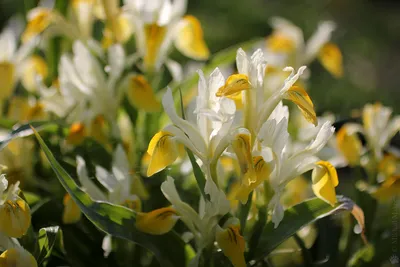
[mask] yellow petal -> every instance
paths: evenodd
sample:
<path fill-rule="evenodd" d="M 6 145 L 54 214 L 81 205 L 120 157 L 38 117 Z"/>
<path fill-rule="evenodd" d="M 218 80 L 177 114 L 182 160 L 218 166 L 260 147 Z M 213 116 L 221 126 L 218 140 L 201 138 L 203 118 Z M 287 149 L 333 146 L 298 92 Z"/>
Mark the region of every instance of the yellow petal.
<path fill-rule="evenodd" d="M 131 104 L 137 108 L 142 109 L 148 112 L 156 112 L 161 110 L 161 104 L 157 99 L 154 93 L 152 88 L 146 79 L 143 75 L 136 75 L 131 78 L 129 82 L 129 87 L 127 93 L 128 98 Z"/>
<path fill-rule="evenodd" d="M 146 52 L 144 56 L 144 63 L 145 69 L 149 70 L 153 70 L 156 64 L 156 62 L 158 58 L 159 50 L 164 40 L 167 31 L 167 27 L 165 26 L 160 26 L 155 23 L 151 24 L 146 24 L 144 28 L 145 32 L 145 36 Z"/>
<path fill-rule="evenodd" d="M 359 162 L 361 154 L 362 146 L 362 144 L 358 137 L 356 133 L 350 133 L 346 124 L 340 128 L 340 129 L 337 134 L 336 137 L 337 144 L 340 151 L 344 156 L 351 166 L 357 165 Z"/>
<path fill-rule="evenodd" d="M 285 98 L 295 103 L 298 107 L 307 121 L 314 124 L 316 127 L 318 123 L 316 115 L 312 101 L 306 91 L 302 88 L 298 86 L 292 86 L 286 93 L 286 94 Z"/>
<path fill-rule="evenodd" d="M 400 195 L 400 175 L 394 175 L 385 180 L 382 184 L 372 195 L 377 199 L 381 201 L 387 201 L 395 197 Z"/>
<path fill-rule="evenodd" d="M 34 257 L 27 251 L 20 247 L 16 248 L 11 248 L 3 252 L 0 256 L 0 266 L 3 267 L 36 267 L 38 266 L 36 261 Z"/>
<path fill-rule="evenodd" d="M 136 219 L 136 228 L 141 231 L 149 234 L 156 235 L 160 235 L 164 234 L 168 232 L 173 228 L 177 221 L 179 217 L 177 214 L 176 210 L 171 207 L 167 207 L 163 208 L 157 209 L 147 213 L 138 213 Z"/>
<path fill-rule="evenodd" d="M 8 98 L 13 92 L 13 91 L 15 84 L 15 65 L 10 62 L 6 61 L 2 61 L 1 63 L 0 61 L 0 89 L 1 87 L 0 94 L 0 101 L 2 101 Z"/>
<path fill-rule="evenodd" d="M 179 155 L 179 150 L 177 144 L 174 140 L 170 139 L 174 136 L 170 133 L 165 131 L 160 131 L 152 138 L 149 144 L 147 152 L 151 157 L 147 172 L 147 176 L 151 176 L 156 173 L 162 170 L 167 166 L 172 164 L 176 160 Z"/>
<path fill-rule="evenodd" d="M 336 45 L 332 43 L 328 43 L 324 45 L 319 54 L 319 59 L 324 68 L 337 78 L 339 78 L 343 76 L 342 55 L 340 50 L 337 45 Z"/>
<path fill-rule="evenodd" d="M 269 50 L 276 53 L 289 53 L 294 51 L 295 47 L 295 42 L 290 38 L 283 34 L 278 32 L 275 32 L 269 36 L 266 41 L 266 45 Z"/>
<path fill-rule="evenodd" d="M 4 233 L 8 236 L 18 238 L 22 237 L 26 232 L 30 226 L 31 218 L 30 210 L 28 204 L 23 200 L 18 197 L 15 201 L 7 200 L 4 204 L 0 206 L 0 231 Z"/>
<path fill-rule="evenodd" d="M 244 185 L 246 184 L 241 185 L 237 192 L 236 198 L 243 204 L 247 203 L 248 197 L 249 194 L 257 187 L 263 182 L 269 179 L 269 177 L 271 169 L 268 163 L 264 161 L 264 159 L 260 156 L 255 156 L 257 157 L 253 157 L 253 163 L 256 176 L 256 180 L 255 182 L 250 184 L 251 185 Z"/>
<path fill-rule="evenodd" d="M 248 90 L 251 89 L 251 85 L 249 81 L 248 76 L 243 74 L 233 74 L 226 80 L 225 85 L 221 86 L 216 93 L 216 96 L 219 97 L 225 96 L 226 97 L 234 95 L 244 90 Z"/>
<path fill-rule="evenodd" d="M 71 197 L 69 194 L 65 194 L 63 201 L 64 208 L 62 218 L 63 223 L 66 224 L 73 224 L 79 221 L 81 217 L 81 212 L 78 205 L 75 202 Z"/>
<path fill-rule="evenodd" d="M 368 244 L 367 237 L 366 239 L 365 232 L 365 218 L 363 210 L 357 205 L 355 203 L 352 208 L 351 213 L 353 216 L 357 221 L 361 229 L 361 236 L 364 242 L 364 244 Z"/>
<path fill-rule="evenodd" d="M 116 17 L 114 23 L 114 32 L 109 22 L 104 29 L 103 34 L 102 44 L 103 48 L 107 48 L 113 44 L 115 42 L 119 43 L 123 43 L 127 42 L 132 34 L 133 30 L 133 28 L 131 24 L 130 23 L 129 19 L 121 14 Z"/>
<path fill-rule="evenodd" d="M 47 116 L 45 109 L 43 104 L 39 102 L 36 102 L 34 105 L 29 108 L 27 115 L 27 120 L 38 120 L 45 119 Z"/>
<path fill-rule="evenodd" d="M 85 127 L 83 123 L 73 123 L 70 128 L 69 133 L 66 139 L 67 143 L 73 145 L 78 145 L 82 143 L 85 138 L 86 134 L 86 132 Z"/>
<path fill-rule="evenodd" d="M 333 206 L 334 206 L 337 201 L 336 196 L 335 188 L 339 183 L 335 167 L 328 162 L 324 161 L 320 161 L 316 163 L 317 165 L 313 171 L 312 176 L 312 188 L 316 196 L 320 198 Z"/>
<path fill-rule="evenodd" d="M 397 169 L 397 165 L 400 164 L 400 162 L 398 158 L 392 154 L 385 154 L 383 158 L 379 163 L 378 166 L 378 171 L 382 174 L 383 174 L 386 179 L 390 177 L 395 174 Z"/>
<path fill-rule="evenodd" d="M 109 132 L 108 124 L 103 115 L 97 115 L 93 120 L 91 124 L 90 131 L 89 135 L 94 139 L 100 143 L 106 146 L 106 147 L 109 146 L 108 132 Z"/>
<path fill-rule="evenodd" d="M 235 153 L 237 157 L 243 177 L 242 180 L 242 184 L 248 186 L 252 183 L 256 182 L 257 180 L 256 174 L 254 169 L 252 156 L 251 151 L 251 135 L 249 134 L 241 133 L 235 136 L 232 142 L 232 146 Z"/>
<path fill-rule="evenodd" d="M 191 15 L 188 15 L 183 18 L 183 25 L 176 37 L 175 44 L 178 50 L 183 54 L 188 57 L 198 60 L 206 60 L 210 56 L 210 52 L 204 40 L 203 35 L 203 31 L 199 20 L 195 17 Z"/>
<path fill-rule="evenodd" d="M 28 17 L 28 23 L 26 28 L 22 35 L 21 39 L 23 43 L 27 42 L 37 35 L 41 33 L 48 27 L 51 22 L 51 10 L 46 8 L 36 8 L 30 11 L 31 16 L 30 14 Z"/>
<path fill-rule="evenodd" d="M 225 256 L 229 258 L 234 267 L 246 267 L 246 263 L 244 258 L 245 242 L 244 238 L 240 234 L 239 227 L 231 225 L 227 228 L 223 230 L 219 228 L 217 228 L 216 240 L 219 246 L 222 250 Z"/>
<path fill-rule="evenodd" d="M 27 120 L 28 115 L 30 108 L 27 97 L 17 96 L 13 96 L 10 100 L 7 114 L 8 118 L 22 122 Z"/>

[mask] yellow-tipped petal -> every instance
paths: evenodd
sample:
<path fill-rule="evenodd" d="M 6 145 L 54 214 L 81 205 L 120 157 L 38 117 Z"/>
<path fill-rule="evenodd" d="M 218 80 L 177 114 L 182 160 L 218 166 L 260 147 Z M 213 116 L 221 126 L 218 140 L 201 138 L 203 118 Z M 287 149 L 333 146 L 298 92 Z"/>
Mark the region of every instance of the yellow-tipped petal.
<path fill-rule="evenodd" d="M 307 121 L 314 124 L 316 127 L 318 124 L 316 114 L 314 110 L 314 106 L 312 101 L 306 91 L 302 88 L 298 86 L 292 86 L 286 93 L 286 94 L 285 98 L 295 103 L 298 107 Z"/>
<path fill-rule="evenodd" d="M 243 177 L 242 180 L 242 184 L 248 186 L 252 183 L 256 182 L 257 178 L 256 173 L 254 169 L 252 156 L 251 151 L 251 135 L 249 134 L 241 133 L 235 136 L 232 142 L 232 146 L 235 153 L 237 157 Z"/>
<path fill-rule="evenodd" d="M 198 60 L 206 60 L 210 56 L 210 52 L 204 40 L 202 27 L 199 20 L 195 17 L 191 15 L 188 15 L 183 18 L 183 25 L 176 37 L 175 44 L 178 50 L 183 54 L 188 57 Z"/>
<path fill-rule="evenodd" d="M 14 201 L 10 200 L 6 200 L 4 204 L 0 206 L 0 231 L 4 233 L 8 236 L 18 238 L 22 237 L 26 232 L 30 226 L 31 218 L 30 210 L 28 204 L 23 200 L 18 198 Z"/>
<path fill-rule="evenodd" d="M 348 128 L 346 124 L 340 128 L 340 129 L 337 134 L 336 137 L 337 144 L 339 149 L 351 166 L 353 166 L 359 164 L 360 156 L 361 156 L 362 144 L 356 133 L 350 133 Z"/>
<path fill-rule="evenodd" d="M 160 47 L 164 40 L 167 31 L 167 27 L 165 26 L 160 26 L 154 23 L 153 24 L 149 24 L 145 25 L 145 34 L 146 52 L 144 56 L 144 63 L 145 69 L 149 70 L 153 70 L 157 61 Z"/>
<path fill-rule="evenodd" d="M 342 55 L 340 50 L 338 46 L 332 43 L 326 43 L 322 48 L 319 54 L 319 59 L 321 63 L 327 71 L 331 73 L 334 77 L 339 78 L 343 76 Z"/>
<path fill-rule="evenodd" d="M 1 102 L 6 99 L 12 94 L 15 84 L 15 65 L 10 62 L 6 61 L 2 61 L 0 64 L 0 100 Z"/>
<path fill-rule="evenodd" d="M 219 97 L 226 96 L 224 97 L 232 96 L 236 96 L 237 93 L 239 93 L 244 90 L 248 90 L 251 89 L 251 85 L 249 81 L 248 76 L 243 74 L 233 74 L 226 80 L 225 85 L 221 86 L 216 93 L 216 96 Z"/>
<path fill-rule="evenodd" d="M 241 185 L 237 192 L 236 198 L 243 204 L 247 203 L 248 197 L 249 194 L 257 187 L 263 182 L 269 179 L 269 174 L 270 176 L 271 169 L 268 163 L 264 161 L 264 159 L 260 156 L 255 156 L 257 157 L 253 157 L 254 170 L 255 170 L 256 177 L 256 181 L 247 186 L 248 185 Z"/>
<path fill-rule="evenodd" d="M 176 160 L 179 155 L 179 151 L 177 143 L 173 140 L 170 139 L 174 136 L 170 133 L 165 131 L 160 131 L 152 138 L 149 144 L 147 152 L 151 157 L 147 172 L 147 176 L 151 176 L 156 173 L 162 170 L 167 166 L 172 164 Z"/>
<path fill-rule="evenodd" d="M 334 206 L 337 201 L 336 195 L 335 188 L 339 183 L 337 173 L 335 167 L 328 162 L 324 161 L 320 161 L 316 163 L 317 165 L 313 171 L 312 176 L 312 188 L 316 196 L 333 206 Z"/>
<path fill-rule="evenodd" d="M 156 112 L 161 110 L 161 104 L 157 99 L 154 93 L 152 88 L 146 79 L 143 75 L 136 75 L 131 78 L 129 82 L 129 87 L 127 93 L 128 98 L 131 104 L 136 107 L 144 110 L 148 112 Z"/>
<path fill-rule="evenodd" d="M 81 217 L 81 212 L 78 205 L 75 202 L 71 197 L 69 194 L 65 194 L 63 201 L 64 208 L 62 218 L 63 223 L 66 224 L 73 224 L 79 221 Z"/>
<path fill-rule="evenodd" d="M 67 143 L 73 145 L 77 145 L 81 144 L 84 140 L 85 139 L 86 133 L 85 127 L 83 123 L 73 123 L 70 128 L 69 133 L 66 139 Z"/>
<path fill-rule="evenodd" d="M 27 251 L 22 248 L 23 247 L 19 247 L 17 248 L 11 248 L 3 252 L 0 256 L 0 266 L 3 267 L 36 267 L 38 266 L 36 261 L 34 257 Z"/>
<path fill-rule="evenodd" d="M 46 8 L 34 8 L 36 9 L 30 11 L 30 16 L 28 16 L 28 23 L 26 28 L 22 35 L 21 39 L 23 43 L 25 43 L 44 31 L 49 25 L 51 23 L 52 15 L 51 10 Z"/>
<path fill-rule="evenodd" d="M 177 214 L 176 210 L 171 207 L 167 207 L 163 208 L 157 209 L 147 213 L 138 213 L 136 219 L 136 228 L 141 231 L 149 234 L 156 235 L 162 235 L 170 231 L 174 226 L 179 218 Z"/>
<path fill-rule="evenodd" d="M 244 256 L 245 246 L 245 242 L 244 237 L 240 235 L 239 226 L 232 225 L 225 229 L 218 228 L 217 226 L 216 240 L 219 246 L 222 250 L 225 256 L 229 258 L 234 267 L 246 267 L 246 264 Z"/>
<path fill-rule="evenodd" d="M 400 175 L 393 175 L 384 181 L 380 187 L 372 194 L 375 198 L 381 201 L 387 201 L 395 197 L 400 195 Z"/>
<path fill-rule="evenodd" d="M 266 43 L 267 48 L 273 52 L 278 53 L 290 53 L 294 51 L 295 47 L 295 43 L 292 39 L 281 33 L 277 32 L 276 32 L 267 38 Z"/>

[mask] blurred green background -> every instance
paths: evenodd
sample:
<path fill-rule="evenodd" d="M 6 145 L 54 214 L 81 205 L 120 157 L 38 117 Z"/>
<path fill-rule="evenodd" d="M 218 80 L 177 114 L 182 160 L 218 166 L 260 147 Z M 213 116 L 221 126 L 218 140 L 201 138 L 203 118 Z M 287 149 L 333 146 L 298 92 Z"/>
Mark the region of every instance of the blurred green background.
<path fill-rule="evenodd" d="M 262 37 L 267 35 L 272 31 L 267 21 L 273 16 L 281 16 L 291 21 L 303 29 L 306 40 L 316 29 L 319 21 L 328 19 L 337 22 L 337 28 L 333 35 L 333 42 L 337 43 L 342 50 L 344 61 L 345 76 L 341 80 L 336 80 L 315 61 L 311 65 L 312 74 L 310 84 L 310 94 L 313 99 L 319 115 L 325 111 L 332 111 L 344 117 L 348 117 L 352 109 L 360 109 L 365 103 L 378 101 L 393 108 L 397 114 L 400 110 L 400 39 L 400 0 L 273 0 L 189 0 L 188 13 L 197 16 L 202 23 L 205 34 L 205 38 L 213 53 L 231 45 L 248 40 L 255 37 Z M 23 9 L 23 0 L 0 0 L 0 26 L 3 27 L 8 18 Z"/>

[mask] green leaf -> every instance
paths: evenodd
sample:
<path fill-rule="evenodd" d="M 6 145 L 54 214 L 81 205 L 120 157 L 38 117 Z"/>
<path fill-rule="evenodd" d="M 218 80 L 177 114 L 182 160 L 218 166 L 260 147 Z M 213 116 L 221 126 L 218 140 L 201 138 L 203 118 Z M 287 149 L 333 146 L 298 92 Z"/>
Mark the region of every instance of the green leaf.
<path fill-rule="evenodd" d="M 146 248 L 152 252 L 157 259 L 161 266 L 165 266 L 169 267 L 176 266 L 184 266 L 185 258 L 184 242 L 178 237 L 171 232 L 161 236 L 155 236 L 143 233 L 135 228 L 135 212 L 125 207 L 105 202 L 97 201 L 92 200 L 89 195 L 79 188 L 75 182 L 57 161 L 39 134 L 34 130 L 37 139 L 42 149 L 50 163 L 59 181 L 77 204 L 88 219 L 101 230 L 113 236 L 132 241 Z"/>
<path fill-rule="evenodd" d="M 344 197 L 338 196 L 339 202 L 333 207 L 325 202 L 317 198 L 313 198 L 305 201 L 284 211 L 284 218 L 280 223 L 276 229 L 271 220 L 265 225 L 256 250 L 254 254 L 254 260 L 259 261 L 265 257 L 284 241 L 293 235 L 305 226 L 327 216 L 340 211 L 351 211 L 354 205 L 353 201 Z"/>
<path fill-rule="evenodd" d="M 46 266 L 47 264 L 47 259 L 49 258 L 56 243 L 58 241 L 62 248 L 62 244 L 63 242 L 62 231 L 59 226 L 53 226 L 51 227 L 41 228 L 39 231 L 38 242 L 39 250 L 39 254 L 36 258 L 39 266 Z"/>
<path fill-rule="evenodd" d="M 258 42 L 262 40 L 262 38 L 258 38 L 251 40 L 234 45 L 214 54 L 209 63 L 202 68 L 203 73 L 206 75 L 210 74 L 216 67 L 223 67 L 227 65 L 232 64 L 236 59 L 236 55 L 238 48 L 242 48 L 245 50 L 252 47 Z M 184 94 L 193 87 L 195 86 L 198 81 L 198 77 L 197 73 L 195 73 L 180 83 L 174 83 L 171 85 L 172 91 L 175 93 L 180 88 Z"/>
<path fill-rule="evenodd" d="M 375 250 L 373 245 L 369 244 L 356 251 L 356 252 L 350 259 L 347 266 L 352 267 L 358 267 L 363 265 L 363 264 L 371 262 L 375 254 Z"/>
<path fill-rule="evenodd" d="M 40 130 L 52 128 L 56 129 L 58 123 L 55 121 L 33 121 L 28 123 L 20 125 L 15 125 L 10 133 L 4 139 L 0 140 L 0 151 L 5 148 L 10 141 L 16 138 L 25 137 L 29 136 L 33 134 L 33 129 L 32 131 L 31 126 L 36 128 L 36 129 L 40 131 Z"/>

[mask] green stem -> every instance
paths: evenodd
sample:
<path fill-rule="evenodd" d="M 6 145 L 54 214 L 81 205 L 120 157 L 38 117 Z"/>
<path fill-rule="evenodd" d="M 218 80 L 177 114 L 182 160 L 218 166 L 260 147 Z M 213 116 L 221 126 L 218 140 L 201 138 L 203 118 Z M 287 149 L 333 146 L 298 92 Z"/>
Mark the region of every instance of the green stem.
<path fill-rule="evenodd" d="M 258 215 L 258 219 L 253 228 L 252 235 L 249 242 L 249 251 L 246 258 L 248 263 L 254 256 L 254 254 L 257 247 L 262 234 L 262 232 L 266 223 L 267 217 L 267 207 L 265 206 L 261 206 L 263 207 L 259 207 Z"/>
<path fill-rule="evenodd" d="M 239 209 L 239 218 L 241 226 L 241 230 L 242 234 L 244 233 L 247 220 L 247 219 L 250 209 L 252 202 L 253 190 L 249 195 L 246 204 L 240 204 Z"/>

